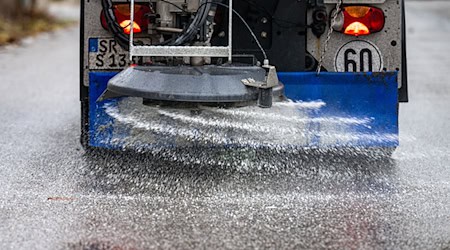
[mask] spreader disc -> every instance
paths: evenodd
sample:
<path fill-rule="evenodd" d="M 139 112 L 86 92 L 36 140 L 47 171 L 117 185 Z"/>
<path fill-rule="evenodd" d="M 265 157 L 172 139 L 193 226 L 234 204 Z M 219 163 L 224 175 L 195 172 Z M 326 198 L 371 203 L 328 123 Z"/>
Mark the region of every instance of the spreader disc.
<path fill-rule="evenodd" d="M 209 65 L 200 67 L 180 66 L 173 67 L 165 66 L 143 66 L 131 67 L 123 71 L 111 79 L 108 83 L 107 91 L 111 92 L 117 95 L 124 96 L 141 97 L 148 100 L 179 102 L 218 103 L 227 103 L 255 101 L 258 97 L 258 89 L 245 86 L 242 82 L 243 79 L 253 78 L 257 81 L 264 81 L 266 73 L 263 68 L 255 66 L 215 66 Z"/>

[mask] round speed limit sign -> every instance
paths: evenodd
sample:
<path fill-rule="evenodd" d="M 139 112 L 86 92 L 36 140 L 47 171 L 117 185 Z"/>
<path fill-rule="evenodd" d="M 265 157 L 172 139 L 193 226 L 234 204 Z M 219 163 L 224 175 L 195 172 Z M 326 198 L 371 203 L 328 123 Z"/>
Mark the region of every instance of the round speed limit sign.
<path fill-rule="evenodd" d="M 382 71 L 383 67 L 383 62 L 382 58 L 381 53 L 377 47 L 373 44 L 367 41 L 360 40 L 356 40 L 347 43 L 341 47 L 338 51 L 336 55 L 335 62 L 335 70 L 338 72 L 378 72 Z"/>

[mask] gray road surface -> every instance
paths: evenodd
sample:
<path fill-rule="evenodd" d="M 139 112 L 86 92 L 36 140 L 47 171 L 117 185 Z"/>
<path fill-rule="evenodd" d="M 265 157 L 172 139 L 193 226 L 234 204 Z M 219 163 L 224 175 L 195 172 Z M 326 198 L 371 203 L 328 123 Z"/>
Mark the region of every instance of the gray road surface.
<path fill-rule="evenodd" d="M 314 159 L 303 159 L 298 165 L 275 169 L 256 168 L 216 168 L 208 166 L 176 166 L 166 163 L 157 164 L 147 159 L 138 159 L 123 155 L 85 155 L 79 144 L 78 59 L 78 33 L 76 28 L 41 36 L 20 46 L 0 49 L 0 249 L 138 249 L 161 248 L 269 248 L 273 249 L 300 248 L 450 249 L 450 84 L 448 78 L 450 59 L 450 2 L 407 2 L 410 91 L 411 103 L 401 106 L 401 146 L 394 154 L 393 159 L 384 161 L 367 158 L 320 156 Z"/>

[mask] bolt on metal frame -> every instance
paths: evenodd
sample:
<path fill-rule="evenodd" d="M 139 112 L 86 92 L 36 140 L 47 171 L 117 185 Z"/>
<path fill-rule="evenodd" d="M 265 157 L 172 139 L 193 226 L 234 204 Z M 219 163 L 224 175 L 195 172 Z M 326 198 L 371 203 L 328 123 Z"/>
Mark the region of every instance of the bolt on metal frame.
<path fill-rule="evenodd" d="M 130 24 L 131 26 L 129 50 L 130 57 L 131 61 L 134 56 L 159 56 L 163 57 L 165 56 L 182 57 L 186 56 L 189 57 L 193 56 L 204 57 L 228 57 L 229 62 L 233 61 L 232 60 L 232 32 L 233 4 L 233 0 L 229 0 L 228 9 L 229 9 L 228 40 L 228 46 L 214 46 L 210 47 L 202 46 L 134 46 L 134 8 L 135 0 L 131 0 L 130 17 L 131 17 Z"/>

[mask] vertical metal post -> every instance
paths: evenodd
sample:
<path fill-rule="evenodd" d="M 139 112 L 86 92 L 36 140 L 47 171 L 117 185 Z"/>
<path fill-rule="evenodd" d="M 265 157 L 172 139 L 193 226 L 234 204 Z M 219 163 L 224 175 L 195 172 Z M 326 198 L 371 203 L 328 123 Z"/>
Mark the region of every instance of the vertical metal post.
<path fill-rule="evenodd" d="M 130 13 L 130 40 L 129 47 L 130 61 L 132 61 L 133 57 L 133 49 L 134 41 L 133 43 L 134 37 L 134 0 L 131 0 Z"/>
<path fill-rule="evenodd" d="M 229 16 L 228 39 L 229 37 L 228 46 L 229 52 L 228 59 L 229 63 L 232 63 L 232 34 L 233 26 L 232 28 L 233 22 L 233 0 L 229 0 Z"/>

